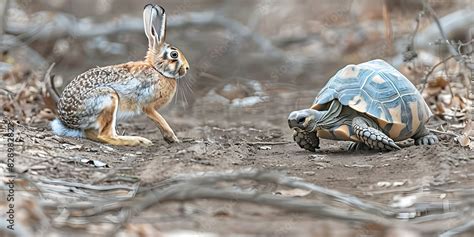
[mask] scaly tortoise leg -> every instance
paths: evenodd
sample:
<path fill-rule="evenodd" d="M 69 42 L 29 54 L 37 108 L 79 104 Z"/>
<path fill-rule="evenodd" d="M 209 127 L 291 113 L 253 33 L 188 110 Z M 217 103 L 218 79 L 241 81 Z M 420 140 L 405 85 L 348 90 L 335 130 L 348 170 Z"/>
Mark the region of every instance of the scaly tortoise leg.
<path fill-rule="evenodd" d="M 309 151 L 315 152 L 315 150 L 320 148 L 319 145 L 319 139 L 316 132 L 309 132 L 299 131 L 295 130 L 293 134 L 293 138 L 296 143 L 302 148 Z"/>
<path fill-rule="evenodd" d="M 372 149 L 369 146 L 364 143 L 360 142 L 351 142 L 349 145 L 348 150 L 351 151 L 366 151 Z"/>
<path fill-rule="evenodd" d="M 429 131 L 426 127 L 423 126 L 421 130 L 416 134 L 412 137 L 415 141 L 415 144 L 418 145 L 432 145 L 438 143 L 439 141 L 437 136 Z"/>
<path fill-rule="evenodd" d="M 393 140 L 381 131 L 372 126 L 376 126 L 374 123 L 363 117 L 355 117 L 352 122 L 352 126 L 355 134 L 363 143 L 372 149 L 387 150 L 397 150 L 401 149 Z"/>

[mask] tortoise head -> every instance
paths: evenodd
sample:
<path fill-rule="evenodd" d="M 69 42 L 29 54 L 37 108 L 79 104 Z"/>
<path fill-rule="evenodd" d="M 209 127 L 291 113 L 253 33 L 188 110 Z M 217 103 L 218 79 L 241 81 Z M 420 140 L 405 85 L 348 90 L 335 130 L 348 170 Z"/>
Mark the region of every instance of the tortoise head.
<path fill-rule="evenodd" d="M 338 118 L 342 110 L 342 105 L 338 100 L 333 100 L 327 111 L 320 111 L 312 109 L 305 109 L 291 112 L 288 118 L 288 124 L 291 129 L 297 129 L 302 130 L 307 132 L 311 132 L 322 129 L 329 129 L 337 125 L 340 120 Z"/>

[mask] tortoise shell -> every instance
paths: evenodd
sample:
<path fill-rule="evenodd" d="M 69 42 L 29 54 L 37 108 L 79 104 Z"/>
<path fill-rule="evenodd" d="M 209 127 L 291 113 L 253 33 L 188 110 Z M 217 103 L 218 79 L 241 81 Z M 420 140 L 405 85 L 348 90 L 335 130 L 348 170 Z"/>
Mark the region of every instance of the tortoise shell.
<path fill-rule="evenodd" d="M 321 110 L 326 110 L 331 102 L 335 99 L 339 100 L 342 104 L 371 117 L 389 137 L 397 141 L 409 138 L 422 128 L 432 115 L 431 111 L 421 95 L 415 87 L 407 78 L 385 61 L 378 59 L 356 65 L 348 65 L 336 73 L 328 82 L 319 93 L 313 104 L 312 109 Z"/>

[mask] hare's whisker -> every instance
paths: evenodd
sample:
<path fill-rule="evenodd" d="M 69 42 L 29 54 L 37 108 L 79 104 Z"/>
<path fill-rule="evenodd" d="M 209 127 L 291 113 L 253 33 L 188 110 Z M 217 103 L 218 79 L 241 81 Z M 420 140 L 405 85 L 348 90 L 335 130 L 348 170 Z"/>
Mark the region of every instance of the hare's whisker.
<path fill-rule="evenodd" d="M 185 81 L 184 79 L 184 83 L 186 87 L 191 94 L 195 93 L 194 92 L 191 85 L 192 81 L 191 83 L 190 80 L 186 79 Z"/>
<path fill-rule="evenodd" d="M 182 94 L 184 99 L 184 105 L 187 106 L 188 104 L 188 100 L 187 99 L 185 90 L 182 90 Z"/>
<path fill-rule="evenodd" d="M 179 85 L 179 87 L 182 87 L 182 95 L 184 100 L 184 104 L 187 105 L 189 105 L 187 97 L 188 91 L 188 85 L 186 81 L 186 78 L 182 78 L 182 82 Z"/>

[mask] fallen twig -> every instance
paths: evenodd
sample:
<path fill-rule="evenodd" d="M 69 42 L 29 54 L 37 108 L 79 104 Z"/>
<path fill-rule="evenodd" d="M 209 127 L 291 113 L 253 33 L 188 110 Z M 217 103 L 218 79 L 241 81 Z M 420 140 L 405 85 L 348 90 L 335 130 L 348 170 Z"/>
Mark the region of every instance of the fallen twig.
<path fill-rule="evenodd" d="M 459 134 L 457 134 L 451 131 L 441 131 L 434 129 L 429 129 L 429 131 L 434 133 L 447 135 L 455 137 L 459 136 Z"/>
<path fill-rule="evenodd" d="M 338 201 L 357 209 L 363 210 L 372 214 L 383 216 L 393 216 L 394 212 L 389 209 L 381 207 L 381 205 L 375 205 L 365 202 L 354 196 L 329 189 L 310 183 L 299 180 L 295 178 L 286 176 L 272 172 L 266 172 L 258 170 L 242 170 L 244 171 L 232 172 L 209 173 L 193 175 L 179 176 L 173 182 L 182 182 L 184 181 L 192 183 L 196 185 L 208 185 L 223 181 L 230 182 L 241 180 L 250 180 L 265 183 L 272 183 L 298 189 L 310 190 L 316 194 L 321 194 L 333 198 Z"/>
<path fill-rule="evenodd" d="M 436 68 L 442 64 L 443 64 L 449 60 L 455 57 L 455 55 L 450 55 L 430 68 L 430 69 L 425 75 L 422 81 L 423 85 L 422 89 L 421 89 L 420 93 L 424 93 L 423 92 L 426 87 L 426 85 L 428 81 L 428 77 L 433 73 Z"/>
<path fill-rule="evenodd" d="M 416 186 L 401 188 L 391 189 L 387 190 L 383 190 L 366 192 L 363 194 L 370 196 L 378 195 L 381 194 L 398 193 L 403 193 L 410 192 L 423 188 L 423 186 L 421 185 L 416 185 Z"/>
<path fill-rule="evenodd" d="M 340 208 L 332 207 L 328 205 L 312 202 L 306 200 L 275 196 L 276 195 L 263 194 L 253 191 L 246 191 L 248 192 L 222 189 L 201 187 L 197 188 L 195 185 L 185 184 L 180 184 L 161 190 L 157 190 L 148 194 L 146 198 L 135 203 L 133 207 L 134 212 L 139 212 L 146 209 L 155 204 L 172 201 L 186 201 L 200 199 L 213 199 L 233 201 L 239 201 L 281 208 L 289 212 L 310 214 L 311 215 L 337 219 L 347 221 L 354 221 L 367 223 L 374 223 L 384 225 L 392 225 L 393 222 L 381 217 L 369 213 L 350 211 Z"/>
<path fill-rule="evenodd" d="M 451 131 L 441 131 L 434 129 L 429 129 L 429 131 L 434 133 L 448 135 L 454 137 L 458 137 L 462 135 L 458 134 L 457 134 Z M 469 139 L 474 140 L 474 136 L 469 136 Z"/>
<path fill-rule="evenodd" d="M 122 185 L 98 185 L 86 184 L 74 182 L 70 182 L 59 180 L 51 180 L 43 178 L 38 181 L 48 184 L 65 186 L 69 187 L 73 187 L 85 189 L 88 189 L 96 191 L 108 191 L 120 189 L 123 189 L 131 191 L 136 190 L 136 188 L 132 186 Z"/>
<path fill-rule="evenodd" d="M 293 142 L 285 141 L 283 142 L 246 142 L 246 144 L 251 146 L 268 145 L 284 145 L 292 143 Z"/>

